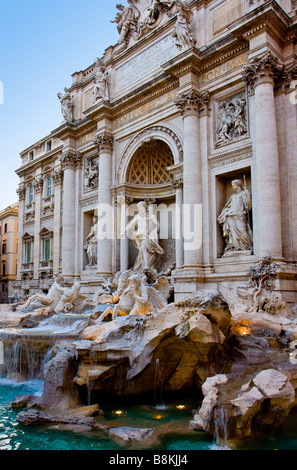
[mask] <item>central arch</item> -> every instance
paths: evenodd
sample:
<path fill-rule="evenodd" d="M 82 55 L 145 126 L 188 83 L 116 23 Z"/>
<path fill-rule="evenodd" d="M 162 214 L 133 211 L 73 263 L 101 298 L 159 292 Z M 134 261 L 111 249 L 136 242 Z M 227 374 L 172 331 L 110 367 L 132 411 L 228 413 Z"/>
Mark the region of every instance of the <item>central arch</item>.
<path fill-rule="evenodd" d="M 174 130 L 166 126 L 158 125 L 160 126 L 154 126 L 145 129 L 139 133 L 130 141 L 122 155 L 119 162 L 117 174 L 117 180 L 118 184 L 126 184 L 129 177 L 128 172 L 132 159 L 134 159 L 137 152 L 141 147 L 154 141 L 158 142 L 160 146 L 161 142 L 166 144 L 170 150 L 172 155 L 172 165 L 177 165 L 182 163 L 183 159 L 183 148 L 182 141 Z M 165 150 L 165 146 L 162 146 L 166 154 L 169 151 Z"/>
<path fill-rule="evenodd" d="M 157 185 L 170 183 L 171 178 L 167 168 L 174 165 L 174 159 L 171 151 L 168 145 L 164 141 L 151 139 L 151 141 L 145 142 L 138 148 L 133 156 L 127 169 L 125 180 L 128 184 L 151 185 Z"/>

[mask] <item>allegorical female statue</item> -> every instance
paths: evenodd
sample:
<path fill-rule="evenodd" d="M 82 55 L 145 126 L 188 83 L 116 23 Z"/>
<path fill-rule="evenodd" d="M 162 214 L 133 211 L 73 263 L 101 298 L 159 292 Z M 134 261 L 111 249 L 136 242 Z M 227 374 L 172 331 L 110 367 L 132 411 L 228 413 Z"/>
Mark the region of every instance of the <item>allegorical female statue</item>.
<path fill-rule="evenodd" d="M 138 212 L 127 226 L 124 233 L 121 236 L 122 238 L 132 230 L 130 229 L 134 229 L 131 238 L 136 248 L 138 249 L 139 253 L 132 271 L 136 272 L 147 269 L 153 268 L 157 254 L 164 254 L 164 251 L 158 243 L 158 237 L 157 233 L 158 227 L 158 223 L 156 217 L 152 214 L 147 214 L 147 208 L 146 203 L 144 201 L 137 203 Z"/>
<path fill-rule="evenodd" d="M 250 192 L 245 188 L 243 188 L 242 181 L 238 179 L 231 182 L 235 192 L 231 196 L 218 218 L 218 222 L 223 226 L 223 235 L 226 240 L 226 244 L 225 253 L 229 251 L 233 251 L 252 250 L 253 246 L 253 236 L 249 221 L 249 212 L 252 207 Z"/>
<path fill-rule="evenodd" d="M 88 258 L 89 261 L 88 266 L 93 266 L 97 265 L 97 255 L 98 233 L 98 225 L 97 220 L 94 216 L 93 221 L 94 225 L 93 225 L 89 234 L 87 235 L 84 248 L 87 252 Z"/>

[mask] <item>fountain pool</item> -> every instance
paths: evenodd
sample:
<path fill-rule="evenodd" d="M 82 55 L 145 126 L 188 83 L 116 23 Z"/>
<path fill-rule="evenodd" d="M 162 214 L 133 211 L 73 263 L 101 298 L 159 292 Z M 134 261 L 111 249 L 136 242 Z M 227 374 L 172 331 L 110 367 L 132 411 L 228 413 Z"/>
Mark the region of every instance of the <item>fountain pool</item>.
<path fill-rule="evenodd" d="M 101 432 L 86 432 L 81 434 L 49 428 L 44 426 L 32 427 L 25 427 L 18 423 L 16 417 L 19 411 L 12 408 L 11 404 L 15 397 L 21 394 L 42 394 L 43 382 L 38 380 L 34 380 L 18 383 L 3 377 L 0 381 L 0 450 L 100 450 L 115 451 L 131 449 L 128 445 L 121 445 Z M 153 407 L 147 404 L 131 404 L 117 401 L 116 407 L 108 404 L 102 406 L 104 412 L 103 423 L 108 423 L 115 427 L 120 426 L 152 427 L 163 426 L 169 431 L 160 440 L 160 444 L 150 448 L 153 450 L 187 450 L 191 451 L 208 450 L 219 450 L 227 448 L 215 442 L 211 436 L 202 432 L 189 432 L 188 425 L 191 414 L 191 402 L 172 402 L 162 406 Z M 262 440 L 252 441 L 247 441 L 232 448 L 232 450 L 297 450 L 297 412 L 293 412 L 282 427 L 271 436 Z"/>

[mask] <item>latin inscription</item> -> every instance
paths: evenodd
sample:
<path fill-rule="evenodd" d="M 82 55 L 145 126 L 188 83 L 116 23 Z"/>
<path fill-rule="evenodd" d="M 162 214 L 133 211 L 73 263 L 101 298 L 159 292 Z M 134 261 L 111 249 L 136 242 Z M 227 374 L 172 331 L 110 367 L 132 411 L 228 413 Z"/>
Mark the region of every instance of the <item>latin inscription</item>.
<path fill-rule="evenodd" d="M 140 80 L 146 77 L 151 73 L 155 71 L 168 61 L 172 59 L 180 53 L 175 44 L 174 38 L 172 36 L 168 36 L 133 59 L 118 69 L 116 75 L 116 82 L 117 92 L 122 90 Z"/>

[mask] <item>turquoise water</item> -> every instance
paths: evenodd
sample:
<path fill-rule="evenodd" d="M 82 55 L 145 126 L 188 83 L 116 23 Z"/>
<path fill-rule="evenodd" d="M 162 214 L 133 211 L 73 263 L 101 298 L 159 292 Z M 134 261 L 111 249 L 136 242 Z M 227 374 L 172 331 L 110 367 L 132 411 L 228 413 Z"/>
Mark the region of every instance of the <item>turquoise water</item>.
<path fill-rule="evenodd" d="M 38 380 L 21 383 L 16 383 L 7 379 L 0 379 L 0 450 L 128 450 L 132 447 L 121 445 L 101 432 L 95 431 L 80 434 L 73 432 L 51 429 L 44 427 L 24 427 L 17 422 L 16 417 L 20 410 L 12 409 L 11 404 L 15 397 L 21 394 L 34 394 L 41 395 L 43 383 Z M 192 403 L 183 402 L 183 409 L 177 408 L 179 402 L 170 403 L 170 406 L 153 408 L 144 404 L 122 404 L 121 407 L 117 401 L 117 406 L 106 405 L 102 419 L 102 423 L 108 423 L 115 427 L 121 426 L 146 427 L 155 427 L 162 426 L 166 431 L 164 436 L 160 437 L 159 444 L 155 444 L 151 449 L 166 450 L 221 450 L 220 446 L 215 443 L 213 438 L 204 432 L 189 432 L 188 425 L 192 415 Z M 297 411 L 294 411 L 280 429 L 271 436 L 262 440 L 249 441 L 237 446 L 233 450 L 297 450 Z"/>

